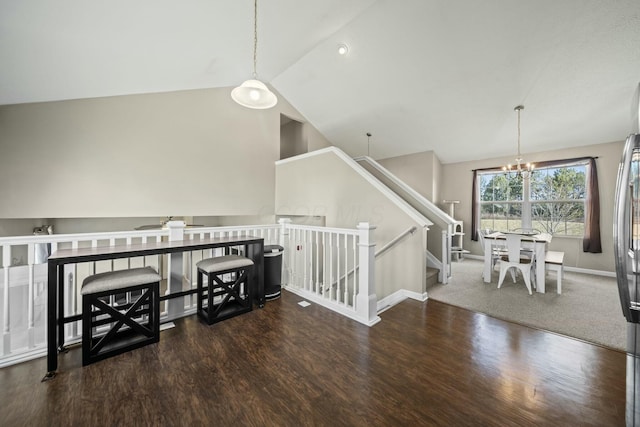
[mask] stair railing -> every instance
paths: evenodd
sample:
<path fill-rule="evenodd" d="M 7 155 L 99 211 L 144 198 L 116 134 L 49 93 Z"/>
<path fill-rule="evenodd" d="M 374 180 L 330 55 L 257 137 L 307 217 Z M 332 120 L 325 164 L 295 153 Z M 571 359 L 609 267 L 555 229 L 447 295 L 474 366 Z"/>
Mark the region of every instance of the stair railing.
<path fill-rule="evenodd" d="M 376 251 L 375 255 L 376 259 L 379 255 L 380 256 L 395 246 L 406 237 L 409 235 L 414 235 L 417 230 L 417 226 L 412 226 L 394 238 L 377 251 Z"/>
<path fill-rule="evenodd" d="M 385 253 L 391 249 L 399 243 L 406 237 L 409 235 L 413 235 L 417 230 L 417 226 L 412 226 L 406 230 L 401 233 L 390 241 L 381 248 L 375 252 L 375 258 L 377 258 Z M 330 285 L 331 286 L 321 288 L 323 293 L 329 291 L 337 286 L 337 283 L 344 281 L 352 275 L 360 268 L 359 264 L 344 274 Z"/>
<path fill-rule="evenodd" d="M 452 245 L 452 241 L 456 220 L 441 209 L 436 205 L 377 162 L 368 156 L 354 157 L 355 162 L 364 162 L 381 174 L 385 179 L 390 181 L 399 188 L 399 189 L 429 212 L 427 216 L 419 210 L 423 215 L 443 230 L 441 248 L 441 256 L 439 260 L 434 257 L 429 257 L 428 260 L 432 265 L 440 270 L 439 277 L 439 281 L 444 284 L 448 283 L 452 273 L 451 267 Z M 410 205 L 414 206 L 410 201 Z"/>

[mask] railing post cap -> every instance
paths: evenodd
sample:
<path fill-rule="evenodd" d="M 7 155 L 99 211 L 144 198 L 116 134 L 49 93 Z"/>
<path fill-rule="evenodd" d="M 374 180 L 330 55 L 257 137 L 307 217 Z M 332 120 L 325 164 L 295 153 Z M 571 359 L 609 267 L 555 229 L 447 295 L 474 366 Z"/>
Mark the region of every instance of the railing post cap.
<path fill-rule="evenodd" d="M 171 229 L 176 228 L 184 228 L 186 227 L 186 223 L 184 221 L 180 220 L 174 220 L 166 222 L 166 227 Z"/>
<path fill-rule="evenodd" d="M 291 223 L 293 221 L 289 218 L 280 218 L 278 221 L 279 224 Z"/>

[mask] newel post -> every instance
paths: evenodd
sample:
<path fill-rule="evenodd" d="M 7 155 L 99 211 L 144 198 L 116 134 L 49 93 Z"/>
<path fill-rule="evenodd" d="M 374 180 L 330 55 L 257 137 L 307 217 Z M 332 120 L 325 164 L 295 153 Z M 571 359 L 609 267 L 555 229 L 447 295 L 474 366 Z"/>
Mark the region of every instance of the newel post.
<path fill-rule="evenodd" d="M 166 222 L 166 225 L 169 230 L 169 241 L 179 241 L 184 240 L 184 230 L 186 226 L 185 222 L 181 220 L 174 220 Z"/>
<path fill-rule="evenodd" d="M 183 252 L 176 252 L 168 255 L 167 288 L 166 294 L 178 292 L 182 291 L 183 279 L 184 274 L 183 267 Z M 179 241 L 184 240 L 185 221 L 175 220 L 166 222 L 166 225 L 169 230 L 169 241 Z M 175 299 L 166 301 L 168 314 L 168 319 L 174 319 L 180 317 L 184 312 L 184 298 L 177 298 Z"/>
<path fill-rule="evenodd" d="M 290 230 L 289 226 L 293 221 L 289 218 L 281 218 L 277 221 L 280 225 L 279 243 L 284 249 L 283 255 L 282 272 L 282 284 L 285 285 L 290 283 L 290 279 L 288 275 L 290 270 L 288 261 L 290 252 L 289 243 L 290 241 L 289 236 Z"/>
<path fill-rule="evenodd" d="M 441 267 L 439 275 L 439 279 L 442 284 L 447 284 L 450 273 L 451 252 L 450 251 L 451 243 L 450 245 L 451 235 L 449 232 L 452 226 L 447 226 L 448 230 L 442 230 L 441 251 Z"/>
<path fill-rule="evenodd" d="M 359 231 L 359 276 L 358 291 L 356 299 L 356 312 L 359 318 L 370 327 L 381 320 L 377 315 L 377 298 L 375 292 L 375 246 L 374 231 L 376 227 L 366 223 L 359 223 L 357 227 Z"/>

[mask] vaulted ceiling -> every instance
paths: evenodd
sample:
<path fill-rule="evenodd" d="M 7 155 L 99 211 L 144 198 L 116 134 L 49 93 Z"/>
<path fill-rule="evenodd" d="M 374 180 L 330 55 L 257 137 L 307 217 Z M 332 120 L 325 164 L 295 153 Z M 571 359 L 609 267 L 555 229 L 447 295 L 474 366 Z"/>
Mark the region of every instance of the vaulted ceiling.
<path fill-rule="evenodd" d="M 367 132 L 371 132 L 370 156 L 380 158 L 433 150 L 444 163 L 516 154 L 516 105 L 522 104 L 522 153 L 623 140 L 632 131 L 631 101 L 640 80 L 640 0 L 626 0 L 258 0 L 258 77 L 271 85 L 335 145 L 355 156 L 367 153 Z M 204 88 L 234 86 L 251 77 L 253 38 L 253 0 L 123 0 L 101 1 L 71 0 L 0 0 L 0 105 Z M 349 47 L 348 55 L 340 56 L 336 50 L 342 42 Z"/>

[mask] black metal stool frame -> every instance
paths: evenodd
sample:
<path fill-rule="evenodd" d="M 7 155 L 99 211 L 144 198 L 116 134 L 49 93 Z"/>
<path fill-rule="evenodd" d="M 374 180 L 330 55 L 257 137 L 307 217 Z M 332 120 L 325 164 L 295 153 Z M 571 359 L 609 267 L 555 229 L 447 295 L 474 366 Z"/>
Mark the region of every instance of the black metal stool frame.
<path fill-rule="evenodd" d="M 159 281 L 151 283 L 110 290 L 83 295 L 83 329 L 82 340 L 83 366 L 153 343 L 159 342 L 160 308 Z M 112 307 L 99 298 L 105 297 L 128 292 L 134 292 L 138 290 L 143 291 L 136 301 L 130 304 Z M 107 333 L 94 340 L 93 335 L 93 327 L 116 322 Z M 105 346 L 124 336 L 128 335 L 121 344 L 105 351 L 101 351 Z M 147 325 L 137 322 L 134 318 L 146 314 L 148 315 Z M 105 314 L 110 317 L 94 321 L 95 318 Z M 130 331 L 120 331 L 124 325 L 129 327 Z M 148 308 L 142 307 L 148 304 Z M 95 306 L 97 310 L 91 310 Z M 127 311 L 122 313 L 123 308 Z"/>
<path fill-rule="evenodd" d="M 199 268 L 197 272 L 197 310 L 198 316 L 205 320 L 208 324 L 212 324 L 246 312 L 252 311 L 253 305 L 253 295 L 251 283 L 248 279 L 254 266 L 252 265 L 239 267 L 208 273 Z M 231 296 L 235 297 L 234 301 L 238 303 L 240 307 L 222 314 L 224 309 L 230 301 Z M 208 306 L 205 311 L 203 305 L 204 295 L 203 276 L 207 275 L 207 293 L 206 297 Z M 234 281 L 224 282 L 219 276 L 229 273 L 237 273 Z M 225 295 L 222 301 L 217 304 L 213 303 L 214 296 Z M 240 284 L 245 283 L 245 299 L 240 293 Z M 222 288 L 222 291 L 214 292 L 214 288 Z"/>

